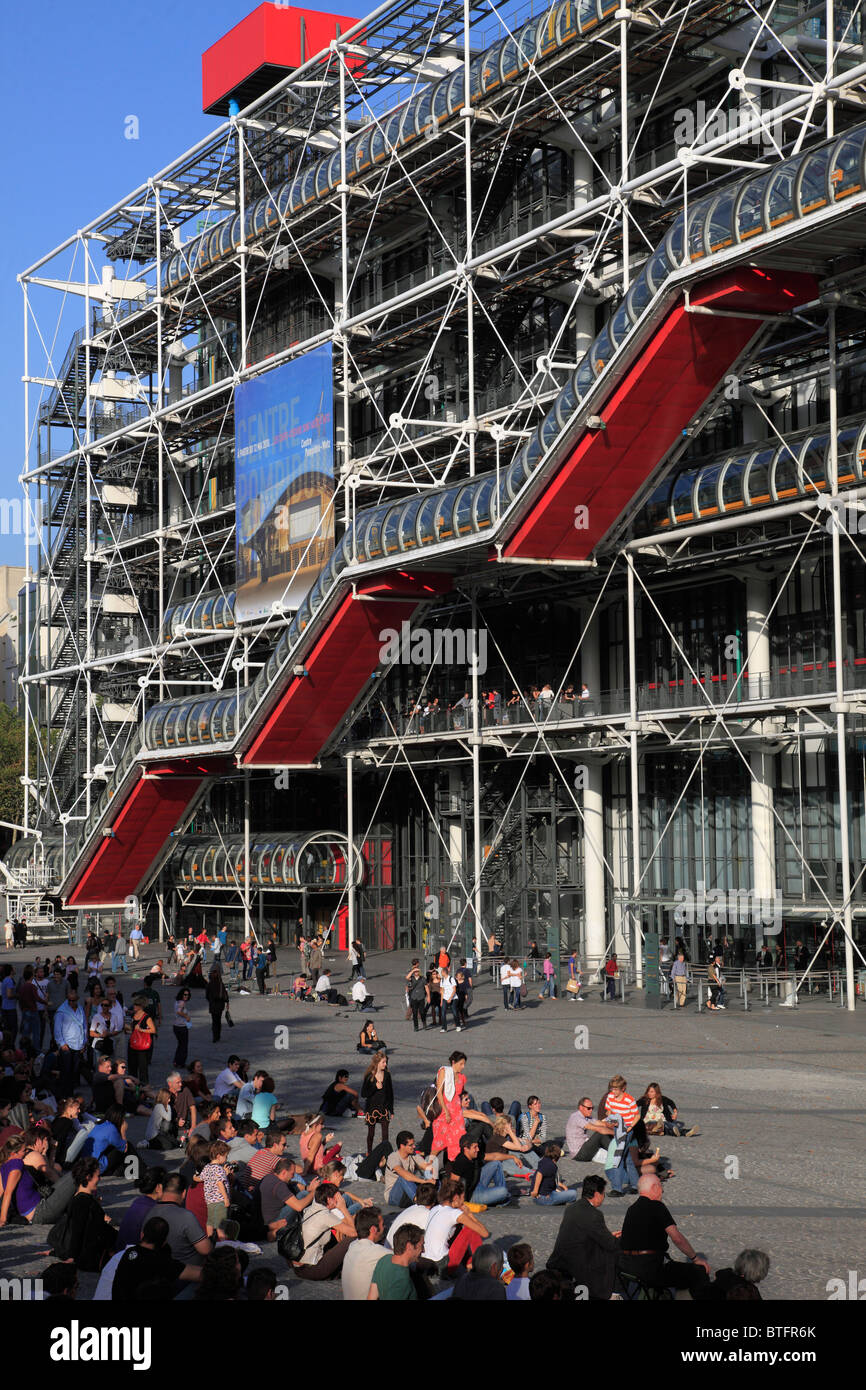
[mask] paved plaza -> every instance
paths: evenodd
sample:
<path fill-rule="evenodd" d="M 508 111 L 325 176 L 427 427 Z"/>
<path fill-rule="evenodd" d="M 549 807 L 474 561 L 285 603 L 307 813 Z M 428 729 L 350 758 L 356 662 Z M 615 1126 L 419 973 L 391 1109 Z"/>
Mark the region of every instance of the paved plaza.
<path fill-rule="evenodd" d="M 367 982 L 376 1004 L 372 1016 L 389 1052 L 397 1106 L 390 1139 L 404 1126 L 420 1133 L 414 1107 L 422 1090 L 454 1047 L 466 1051 L 468 1088 L 478 1102 L 494 1094 L 524 1102 L 532 1091 L 541 1095 L 550 1138 L 563 1136 L 568 1115 L 584 1093 L 598 1101 L 610 1076 L 621 1071 L 636 1097 L 653 1080 L 679 1105 L 680 1117 L 701 1127 L 699 1138 L 660 1141 L 677 1174 L 666 1185 L 665 1200 L 688 1238 L 718 1269 L 749 1245 L 767 1250 L 773 1264 L 761 1291 L 766 1299 L 826 1300 L 828 1280 L 866 1272 L 866 1205 L 862 1197 L 862 1113 L 866 1082 L 863 1006 L 853 1016 L 823 996 L 805 1000 L 797 1011 L 776 1006 L 743 1012 L 733 998 L 726 1013 L 648 1011 L 638 994 L 624 1005 L 601 1003 L 598 987 L 587 990 L 587 1002 L 539 1001 L 531 988 L 524 1013 L 507 1013 L 486 969 L 478 978 L 469 1025 L 462 1033 L 414 1032 L 404 1017 L 402 984 L 409 953 L 368 956 Z M 296 1003 L 282 996 L 232 995 L 233 1030 L 224 1028 L 222 1044 L 213 1045 L 202 990 L 194 991 L 190 1058 L 201 1057 L 210 1084 L 232 1050 L 271 1071 L 287 1111 L 315 1110 L 338 1065 L 349 1067 L 351 1084 L 359 1088 L 366 1060 L 355 1049 L 362 1016 L 347 1009 Z M 482 1215 L 493 1239 L 504 1247 L 518 1239 L 530 1241 L 540 1268 L 551 1250 L 562 1213 L 526 1200 Z M 46 1228 L 0 1230 L 0 1277 L 36 1275 L 45 1265 Z M 257 1260 L 273 1264 L 291 1299 L 340 1299 L 340 1284 L 299 1282 L 270 1245 Z M 163 987 L 163 1025 L 151 1069 L 151 1082 L 159 1084 L 171 1066 L 175 1042 L 170 1025 L 174 989 Z M 116 1221 L 135 1194 L 132 1183 L 116 1178 L 101 1181 L 99 1192 Z M 356 1118 L 329 1121 L 343 1145 L 343 1156 L 363 1150 L 367 1127 Z M 631 1197 L 604 1202 L 608 1227 L 618 1230 Z M 293 949 L 281 948 L 279 985 L 285 989 L 299 959 Z M 600 1168 L 562 1159 L 561 1174 L 569 1184 Z M 346 956 L 331 956 L 336 987 L 348 994 Z M 353 1182 L 351 1188 L 382 1201 L 382 1186 Z M 151 945 L 135 969 L 140 976 L 160 952 Z M 90 1297 L 97 1276 L 81 1276 L 81 1297 Z M 130 1122 L 130 1139 L 140 1141 L 145 1120 Z M 181 1152 L 153 1160 L 180 1166 Z M 278 1046 L 287 1023 L 290 1048 Z M 120 991 L 131 993 L 132 981 L 121 978 Z M 26 959 L 21 952 L 6 956 L 17 965 Z"/>

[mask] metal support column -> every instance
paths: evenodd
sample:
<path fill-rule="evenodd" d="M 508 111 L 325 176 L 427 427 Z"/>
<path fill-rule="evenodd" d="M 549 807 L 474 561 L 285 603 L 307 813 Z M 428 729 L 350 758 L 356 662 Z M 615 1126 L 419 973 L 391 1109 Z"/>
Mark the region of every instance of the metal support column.
<path fill-rule="evenodd" d="M 347 827 L 347 872 L 348 936 L 349 944 L 357 938 L 356 913 L 356 892 L 354 878 L 355 833 L 354 824 L 353 771 L 354 754 L 348 753 L 346 760 Z"/>
<path fill-rule="evenodd" d="M 474 634 L 472 657 L 472 689 L 473 729 L 471 741 L 473 788 L 473 903 L 475 952 L 480 960 L 484 944 L 483 940 L 481 914 L 481 886 L 482 864 L 480 790 L 480 701 L 478 665 L 479 655 L 477 603 L 473 595 L 472 608 L 472 630 Z"/>
<path fill-rule="evenodd" d="M 851 902 L 850 828 L 846 756 L 846 724 L 844 682 L 846 654 L 843 625 L 843 600 L 841 576 L 841 549 L 840 520 L 838 512 L 833 512 L 832 547 L 833 599 L 837 751 L 843 910 L 847 991 L 847 1006 L 850 1012 L 855 1010 L 855 987 L 853 945 L 853 918 Z M 829 429 L 830 443 L 829 470 L 832 497 L 838 496 L 838 418 L 836 308 L 832 304 L 828 310 L 829 362 Z M 832 5 L 827 9 L 832 16 Z"/>
<path fill-rule="evenodd" d="M 640 876 L 639 768 L 638 757 L 636 642 L 634 563 L 633 556 L 627 552 L 627 616 L 628 624 L 630 739 L 630 767 L 631 795 L 630 799 L 632 852 L 631 863 L 631 935 L 630 947 L 634 958 L 636 988 L 643 988 L 642 938 L 639 910 L 636 900 L 639 892 Z"/>

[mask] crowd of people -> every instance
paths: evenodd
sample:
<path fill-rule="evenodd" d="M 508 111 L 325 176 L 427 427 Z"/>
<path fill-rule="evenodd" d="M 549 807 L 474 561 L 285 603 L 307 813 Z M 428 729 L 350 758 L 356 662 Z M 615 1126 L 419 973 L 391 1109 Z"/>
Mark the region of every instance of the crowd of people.
<path fill-rule="evenodd" d="M 0 1226 L 40 1226 L 50 1255 L 42 1279 L 48 1298 L 75 1299 L 83 1274 L 96 1276 L 96 1300 L 273 1300 L 290 1281 L 340 1280 L 344 1299 L 377 1301 L 626 1299 L 688 1293 L 693 1299 L 756 1299 L 770 1263 L 762 1251 L 744 1250 L 732 1268 L 715 1272 L 681 1229 L 667 1204 L 664 1186 L 675 1174 L 663 1147 L 699 1134 L 654 1080 L 635 1099 L 622 1076 L 614 1075 L 599 1100 L 579 1099 L 561 1137 L 551 1133 L 542 1096 L 478 1098 L 469 1088 L 467 1053 L 454 1049 L 415 1099 L 412 1127 L 393 1130 L 397 1103 L 388 1049 L 371 1018 L 364 1022 L 357 1045 L 366 1067 L 353 1086 L 351 1068 L 338 1066 L 315 1111 L 284 1104 L 271 1071 L 232 1052 L 209 1083 L 202 1059 L 188 1057 L 195 1018 L 188 952 L 167 973 L 160 958 L 141 979 L 102 971 L 118 959 L 118 934 L 87 941 L 83 967 L 73 955 L 36 958 L 18 971 L 7 961 L 1 967 Z M 461 1031 L 471 1016 L 474 960 L 462 959 L 457 969 L 442 950 L 429 964 L 414 959 L 404 981 L 407 1023 Z M 191 954 L 208 969 L 205 992 L 216 1044 L 229 997 L 223 977 L 229 944 L 219 932 L 194 939 Z M 522 1207 L 528 1236 L 500 1250 L 483 1219 L 489 1208 Z M 538 1267 L 530 1235 L 534 1209 L 564 1208 L 556 1241 L 543 1267 Z M 301 936 L 297 947 L 321 1002 L 329 1003 L 323 939 Z M 169 1024 L 175 1040 L 172 1067 L 152 1078 L 154 1044 Z M 100 1200 L 100 1184 L 120 1178 L 129 1201 L 112 1220 Z M 504 1008 L 522 1008 L 527 982 L 517 960 L 515 978 L 502 982 Z M 351 990 L 366 983 L 365 948 L 355 940 L 347 952 Z M 601 1207 L 634 1196 L 617 1230 L 609 1230 Z M 543 1000 L 553 998 L 554 970 L 536 946 Z"/>

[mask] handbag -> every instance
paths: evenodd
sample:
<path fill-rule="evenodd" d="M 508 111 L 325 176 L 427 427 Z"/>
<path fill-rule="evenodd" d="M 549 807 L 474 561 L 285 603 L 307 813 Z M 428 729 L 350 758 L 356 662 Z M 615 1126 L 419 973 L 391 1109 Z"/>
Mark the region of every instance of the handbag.
<path fill-rule="evenodd" d="M 151 1036 L 148 1031 L 138 1027 L 134 1027 L 129 1039 L 129 1048 L 138 1052 L 149 1051 L 151 1047 Z"/>
<path fill-rule="evenodd" d="M 235 1025 L 234 1021 L 230 1013 L 228 1006 L 226 1006 L 224 1017 L 226 1024 L 232 1029 Z"/>

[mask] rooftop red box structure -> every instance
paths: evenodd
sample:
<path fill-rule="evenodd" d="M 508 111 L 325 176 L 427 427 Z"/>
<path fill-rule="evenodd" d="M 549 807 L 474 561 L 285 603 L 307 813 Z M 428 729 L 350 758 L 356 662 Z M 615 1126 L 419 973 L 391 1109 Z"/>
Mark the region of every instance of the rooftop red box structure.
<path fill-rule="evenodd" d="M 202 91 L 203 111 L 208 114 L 229 115 L 229 101 L 234 99 L 242 109 L 311 57 L 329 45 L 331 39 L 346 31 L 358 21 L 351 17 L 263 2 L 202 54 Z"/>

